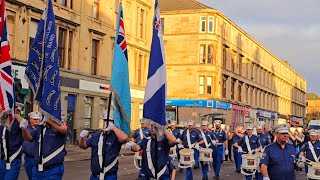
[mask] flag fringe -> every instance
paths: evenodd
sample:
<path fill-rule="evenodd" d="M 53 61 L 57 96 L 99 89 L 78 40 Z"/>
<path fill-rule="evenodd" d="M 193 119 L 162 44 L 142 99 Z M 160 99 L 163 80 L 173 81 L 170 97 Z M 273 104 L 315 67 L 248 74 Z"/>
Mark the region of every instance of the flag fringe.
<path fill-rule="evenodd" d="M 165 126 L 162 125 L 158 123 L 153 120 L 147 118 L 143 118 L 143 121 L 147 124 L 155 126 L 157 128 L 156 133 L 157 140 L 160 141 L 164 138 Z"/>
<path fill-rule="evenodd" d="M 118 104 L 120 111 L 122 114 L 127 123 L 129 124 L 130 122 L 129 118 L 125 111 L 121 101 L 120 102 L 120 97 L 118 93 L 117 93 L 115 89 L 113 89 L 113 86 L 112 88 L 111 84 L 109 88 L 112 93 L 113 93 L 114 97 L 116 100 Z"/>

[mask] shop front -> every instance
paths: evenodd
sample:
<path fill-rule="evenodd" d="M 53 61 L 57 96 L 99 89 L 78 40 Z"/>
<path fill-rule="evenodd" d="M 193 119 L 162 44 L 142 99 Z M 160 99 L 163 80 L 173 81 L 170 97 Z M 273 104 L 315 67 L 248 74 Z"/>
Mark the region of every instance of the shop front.
<path fill-rule="evenodd" d="M 248 115 L 248 109 L 244 106 L 234 104 L 233 103 L 231 107 L 232 111 L 232 121 L 233 119 L 232 124 L 233 128 L 237 127 L 238 126 L 244 126 L 245 124 L 245 116 L 246 112 Z M 247 112 L 245 111 L 247 110 Z"/>
<path fill-rule="evenodd" d="M 267 127 L 274 127 L 272 126 L 276 125 L 275 119 L 276 121 L 277 119 L 277 113 L 275 113 L 267 111 L 261 110 L 257 110 L 257 115 L 258 121 L 264 121 L 266 123 Z"/>

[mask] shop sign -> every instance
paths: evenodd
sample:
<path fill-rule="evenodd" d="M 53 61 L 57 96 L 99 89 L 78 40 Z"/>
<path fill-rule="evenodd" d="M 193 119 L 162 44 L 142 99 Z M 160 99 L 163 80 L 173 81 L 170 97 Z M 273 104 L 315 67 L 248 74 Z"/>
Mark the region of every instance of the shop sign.
<path fill-rule="evenodd" d="M 219 109 L 230 110 L 231 108 L 231 104 L 226 102 L 220 101 L 214 101 L 213 104 L 213 108 Z"/>

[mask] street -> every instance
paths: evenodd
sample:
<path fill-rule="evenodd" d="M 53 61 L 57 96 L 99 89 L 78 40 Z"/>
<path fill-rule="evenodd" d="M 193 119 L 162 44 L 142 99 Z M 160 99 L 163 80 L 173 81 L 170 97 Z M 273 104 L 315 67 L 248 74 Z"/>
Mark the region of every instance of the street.
<path fill-rule="evenodd" d="M 81 180 L 88 180 L 90 177 L 90 160 L 85 160 L 81 161 L 74 161 L 65 163 L 65 171 L 63 179 L 68 180 L 74 180 L 72 179 Z M 133 156 L 123 156 L 119 158 L 120 162 L 118 174 L 118 180 L 135 180 L 138 175 L 138 170 L 134 168 L 133 160 Z M 234 172 L 234 162 L 225 161 L 222 166 L 220 180 L 243 180 L 245 179 L 244 175 Z M 195 180 L 201 180 L 202 176 L 201 175 L 201 169 L 196 169 L 198 170 L 193 170 L 193 176 Z M 304 180 L 305 178 L 304 171 L 300 171 L 296 173 L 297 180 Z M 26 174 L 23 167 L 20 174 L 19 179 L 23 180 L 27 180 Z M 185 170 L 183 174 L 178 172 L 176 178 L 178 180 L 183 180 L 185 177 Z M 209 179 L 213 179 L 214 173 L 213 175 L 213 170 L 209 170 Z"/>

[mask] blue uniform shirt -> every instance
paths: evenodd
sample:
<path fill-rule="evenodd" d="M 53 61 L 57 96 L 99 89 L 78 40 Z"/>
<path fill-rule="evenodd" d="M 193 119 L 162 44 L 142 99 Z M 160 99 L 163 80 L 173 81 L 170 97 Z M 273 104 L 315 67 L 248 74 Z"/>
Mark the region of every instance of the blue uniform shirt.
<path fill-rule="evenodd" d="M 34 156 L 34 142 L 35 141 L 31 142 L 25 140 L 22 145 L 22 149 L 24 154 L 28 157 L 33 158 Z M 29 133 L 32 134 L 34 130 L 30 125 L 28 128 Z"/>
<path fill-rule="evenodd" d="M 203 132 L 205 136 L 206 137 L 202 137 L 202 133 L 200 131 L 200 135 L 202 139 L 206 138 L 208 144 L 209 144 L 211 145 L 207 148 L 210 148 L 213 147 L 212 142 L 212 140 L 216 140 L 216 138 L 212 132 L 208 130 L 205 132 Z M 201 147 L 206 148 L 208 147 L 206 147 L 205 143 L 204 143 L 200 145 Z"/>
<path fill-rule="evenodd" d="M 177 139 L 181 137 L 181 131 L 178 129 L 174 129 L 172 132 L 172 133 L 175 137 Z"/>
<path fill-rule="evenodd" d="M 245 140 L 246 138 L 244 137 L 248 136 L 249 142 L 251 149 L 252 150 L 253 150 L 260 147 L 259 140 L 259 138 L 257 136 L 253 135 L 250 137 L 247 135 L 245 135 L 238 141 L 238 145 L 242 147 L 243 151 L 243 153 L 249 153 L 248 150 Z"/>
<path fill-rule="evenodd" d="M 278 142 L 274 142 L 266 147 L 264 153 L 260 162 L 260 166 L 262 163 L 268 167 L 268 172 L 270 179 L 283 180 L 295 180 L 295 165 L 294 160 L 296 152 L 295 148 L 292 145 L 286 144 L 284 150 Z"/>
<path fill-rule="evenodd" d="M 162 169 L 163 167 L 168 165 L 168 163 L 170 160 L 169 154 L 170 146 L 168 143 L 168 140 L 165 138 L 157 143 L 158 148 L 157 153 L 157 159 L 155 156 L 155 139 L 153 139 L 151 138 L 151 142 L 150 149 L 152 162 L 154 167 L 156 167 L 155 165 L 157 162 L 157 170 L 155 170 L 159 173 Z M 145 138 L 137 144 L 141 147 L 141 148 L 143 151 L 142 158 L 141 169 L 142 173 L 147 177 L 145 178 L 154 178 L 152 173 L 148 166 L 147 153 L 146 154 L 147 144 L 150 139 L 150 138 Z M 169 176 L 169 168 L 168 166 L 162 176 Z"/>
<path fill-rule="evenodd" d="M 234 133 L 232 137 L 232 144 L 234 144 L 238 142 L 241 138 L 235 133 Z M 236 149 L 238 148 L 233 147 Z"/>
<path fill-rule="evenodd" d="M 66 134 L 62 134 L 58 132 L 53 128 L 52 127 L 48 128 L 47 126 L 43 140 L 43 151 L 42 149 L 43 154 L 43 158 L 45 158 L 61 147 L 63 145 L 66 143 Z M 34 152 L 35 164 L 39 164 L 40 160 L 39 153 L 39 138 L 41 134 L 41 127 L 39 124 L 30 135 L 33 137 L 34 147 L 35 151 Z M 64 157 L 66 153 L 64 149 L 56 156 L 44 164 L 43 167 L 45 169 L 49 169 L 55 166 L 62 165 L 64 161 Z"/>
<path fill-rule="evenodd" d="M 309 146 L 309 141 L 305 143 L 304 144 L 301 148 L 300 150 L 301 152 L 305 152 L 306 154 L 306 158 L 315 162 L 315 159 L 314 159 Z M 316 143 L 312 143 L 316 156 L 319 157 L 320 155 L 320 142 L 318 141 L 314 142 Z"/>
<path fill-rule="evenodd" d="M 262 135 L 258 136 L 260 144 L 262 147 L 263 148 L 264 148 L 269 144 L 271 143 L 267 135 L 265 134 L 260 134 Z"/>
<path fill-rule="evenodd" d="M 141 138 L 140 135 L 140 128 L 136 130 L 135 131 L 133 135 L 132 136 L 136 141 L 136 143 L 138 143 L 142 140 L 141 139 L 150 137 L 151 135 L 151 131 L 150 129 L 146 127 L 146 129 L 145 127 L 142 131 L 144 136 L 146 136 Z"/>
<path fill-rule="evenodd" d="M 219 142 L 219 143 L 223 143 L 227 140 L 227 136 L 225 131 L 220 129 L 221 130 L 217 130 L 213 131 L 213 133 Z"/>
<path fill-rule="evenodd" d="M 105 166 L 107 166 L 112 163 L 119 154 L 121 147 L 122 144 L 118 141 L 118 139 L 116 135 L 113 131 L 109 131 L 111 132 L 107 135 L 105 150 L 106 153 L 105 158 Z M 91 155 L 91 168 L 92 174 L 97 175 L 101 172 L 101 169 L 99 164 L 98 155 L 98 144 L 100 136 L 101 133 L 96 132 L 91 135 L 92 136 L 88 138 L 86 142 L 87 146 L 92 148 Z M 107 174 L 116 174 L 118 170 L 118 162 L 106 173 Z"/>
<path fill-rule="evenodd" d="M 191 144 L 195 144 L 194 143 L 202 141 L 202 137 L 200 136 L 199 132 L 193 129 L 192 129 L 190 133 L 189 131 L 190 136 L 190 140 Z M 187 132 L 190 129 L 188 129 L 184 131 L 181 137 L 183 144 L 185 148 L 190 148 L 188 147 Z"/>
<path fill-rule="evenodd" d="M 11 128 L 10 133 L 7 129 L 6 133 L 6 137 L 8 137 L 9 142 L 9 146 L 8 145 L 6 146 L 10 148 L 9 149 L 9 151 L 8 155 L 11 156 L 20 148 L 24 140 L 22 136 L 22 131 L 19 126 L 19 123 L 16 121 L 18 120 L 14 120 L 12 125 Z M 4 156 L 4 152 L 2 144 L 2 139 L 1 140 L 1 157 L 3 160 Z M 4 126 L 1 126 L 0 129 L 0 138 L 2 138 L 2 137 L 3 129 L 4 131 Z M 18 156 L 16 158 L 20 159 L 21 157 L 21 151 Z"/>

